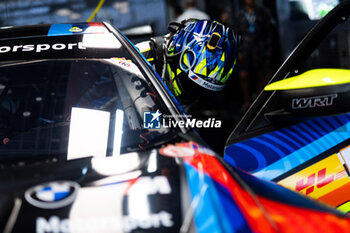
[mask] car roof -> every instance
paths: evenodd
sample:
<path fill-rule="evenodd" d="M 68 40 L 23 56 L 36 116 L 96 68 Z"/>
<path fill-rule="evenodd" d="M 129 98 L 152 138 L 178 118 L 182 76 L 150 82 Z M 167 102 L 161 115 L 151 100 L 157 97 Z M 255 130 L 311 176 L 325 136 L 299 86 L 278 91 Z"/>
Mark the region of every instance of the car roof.
<path fill-rule="evenodd" d="M 126 56 L 125 51 L 121 51 L 122 45 L 114 34 L 119 32 L 115 31 L 112 33 L 104 23 L 92 23 L 82 22 L 84 23 L 64 24 L 44 24 L 36 25 L 0 28 L 0 61 L 20 60 L 43 59 L 81 58 L 101 58 L 122 57 Z"/>
<path fill-rule="evenodd" d="M 0 40 L 16 38 L 26 38 L 36 36 L 40 36 L 44 37 L 49 36 L 55 36 L 62 35 L 60 36 L 69 35 L 87 34 L 96 33 L 108 33 L 109 31 L 106 26 L 102 23 L 97 22 L 91 23 L 84 22 L 80 23 L 76 23 L 68 24 L 70 23 L 54 24 L 44 24 L 32 25 L 18 26 L 0 27 Z"/>

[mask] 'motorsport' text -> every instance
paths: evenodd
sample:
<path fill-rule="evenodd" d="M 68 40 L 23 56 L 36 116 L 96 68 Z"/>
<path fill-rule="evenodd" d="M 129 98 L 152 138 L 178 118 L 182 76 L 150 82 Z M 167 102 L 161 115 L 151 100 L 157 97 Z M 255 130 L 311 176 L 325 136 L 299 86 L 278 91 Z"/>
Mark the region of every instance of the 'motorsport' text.
<path fill-rule="evenodd" d="M 66 44 L 64 43 L 46 44 L 33 44 L 23 45 L 5 46 L 1 46 L 0 49 L 0 54 L 4 53 L 13 52 L 29 52 L 33 51 L 37 53 L 39 53 L 43 51 L 52 50 L 66 50 L 64 49 L 72 50 L 77 48 L 78 49 L 86 49 L 81 41 L 77 43 L 70 43 Z"/>

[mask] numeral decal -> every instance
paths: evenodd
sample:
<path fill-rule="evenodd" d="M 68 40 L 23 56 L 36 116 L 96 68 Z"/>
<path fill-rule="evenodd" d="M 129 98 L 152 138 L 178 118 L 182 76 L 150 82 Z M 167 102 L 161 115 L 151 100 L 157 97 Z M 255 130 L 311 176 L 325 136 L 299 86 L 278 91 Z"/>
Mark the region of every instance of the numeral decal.
<path fill-rule="evenodd" d="M 300 192 L 300 191 L 305 190 L 305 194 L 308 195 L 314 191 L 315 189 L 315 185 L 317 188 L 321 188 L 330 183 L 334 181 L 334 175 L 326 177 L 326 168 L 324 168 L 315 173 L 314 173 L 310 175 L 305 179 L 301 179 L 297 181 L 295 189 Z M 316 178 L 317 176 L 317 180 Z"/>

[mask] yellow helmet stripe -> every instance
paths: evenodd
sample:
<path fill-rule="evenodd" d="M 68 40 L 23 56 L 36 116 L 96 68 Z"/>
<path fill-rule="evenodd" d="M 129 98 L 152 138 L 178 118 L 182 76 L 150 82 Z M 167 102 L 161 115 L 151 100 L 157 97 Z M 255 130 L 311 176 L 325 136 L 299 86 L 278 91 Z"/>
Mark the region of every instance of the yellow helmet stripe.
<path fill-rule="evenodd" d="M 219 76 L 219 79 L 221 82 L 224 77 L 223 76 L 224 69 L 221 69 Z M 225 53 L 224 51 L 221 57 L 221 61 L 224 62 L 225 60 Z"/>
<path fill-rule="evenodd" d="M 222 81 L 223 78 L 225 78 L 223 75 L 224 69 L 221 69 L 219 76 L 219 80 Z"/>
<path fill-rule="evenodd" d="M 188 55 L 186 52 L 183 56 L 183 62 L 188 68 L 189 66 Z"/>
<path fill-rule="evenodd" d="M 168 73 L 170 74 L 170 79 L 173 79 L 175 76 L 174 71 L 173 73 L 169 64 L 167 64 Z"/>
<path fill-rule="evenodd" d="M 200 63 L 198 63 L 195 69 L 195 73 L 200 74 L 204 76 L 207 76 L 206 62 L 205 51 L 206 53 L 206 49 L 204 46 L 203 49 L 202 48 L 200 59 L 202 59 Z"/>
<path fill-rule="evenodd" d="M 209 77 L 214 78 L 218 75 L 219 68 L 218 64 L 213 71 L 209 74 Z"/>
<path fill-rule="evenodd" d="M 221 57 L 221 61 L 224 62 L 225 60 L 225 53 L 224 51 Z"/>
<path fill-rule="evenodd" d="M 173 88 L 175 96 L 179 96 L 181 94 L 181 90 L 179 88 L 176 80 L 174 78 L 173 83 Z"/>
<path fill-rule="evenodd" d="M 233 72 L 233 68 L 231 68 L 225 77 L 221 80 L 219 80 L 223 83 L 225 83 L 232 73 Z"/>
<path fill-rule="evenodd" d="M 170 76 L 171 82 L 170 80 L 171 84 L 171 85 L 170 89 L 173 89 L 171 90 L 175 96 L 179 96 L 181 94 L 181 90 L 179 88 L 175 78 L 175 74 L 171 69 L 170 65 L 168 63 L 167 65 L 168 73 L 169 73 L 171 77 Z M 177 74 L 178 74 L 182 71 L 179 69 L 177 69 Z M 167 83 L 168 87 L 170 84 L 168 83 Z"/>
<path fill-rule="evenodd" d="M 195 67 L 195 72 L 199 74 L 201 74 L 205 76 L 207 75 L 206 68 L 206 59 L 204 59 L 199 63 L 198 64 L 196 68 Z"/>
<path fill-rule="evenodd" d="M 314 69 L 293 77 L 278 81 L 266 86 L 264 89 L 265 91 L 284 90 L 298 89 L 316 87 L 333 85 L 337 85 L 341 84 L 350 83 L 350 70 L 342 69 Z"/>
<path fill-rule="evenodd" d="M 178 67 L 176 74 L 177 75 L 178 75 L 182 72 L 181 71 Z"/>

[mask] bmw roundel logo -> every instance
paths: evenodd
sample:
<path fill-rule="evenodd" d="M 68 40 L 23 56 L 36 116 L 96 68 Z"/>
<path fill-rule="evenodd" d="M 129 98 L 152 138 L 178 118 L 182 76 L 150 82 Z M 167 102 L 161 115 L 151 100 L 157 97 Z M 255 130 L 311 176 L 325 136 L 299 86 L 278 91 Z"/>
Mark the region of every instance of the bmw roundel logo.
<path fill-rule="evenodd" d="M 70 204 L 74 201 L 78 191 L 80 187 L 78 183 L 71 181 L 52 181 L 54 182 L 49 182 L 34 186 L 28 189 L 25 193 L 25 199 L 32 205 L 40 208 L 47 209 L 55 209 L 60 208 L 66 206 Z"/>

